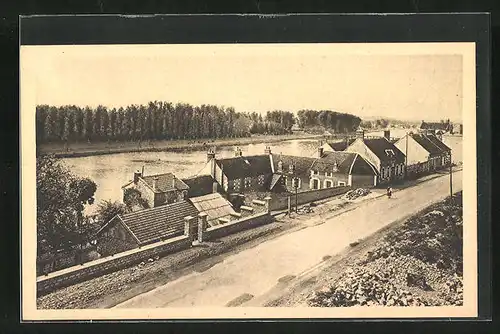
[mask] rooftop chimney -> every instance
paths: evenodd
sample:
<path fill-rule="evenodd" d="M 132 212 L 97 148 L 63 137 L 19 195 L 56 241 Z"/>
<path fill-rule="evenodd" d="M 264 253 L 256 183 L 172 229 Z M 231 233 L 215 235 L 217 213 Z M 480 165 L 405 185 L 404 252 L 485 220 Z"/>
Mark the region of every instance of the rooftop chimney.
<path fill-rule="evenodd" d="M 214 181 L 212 185 L 212 191 L 213 193 L 217 193 L 218 187 L 218 186 L 217 182 Z"/>
<path fill-rule="evenodd" d="M 390 141 L 390 130 L 384 130 L 384 137 L 388 140 Z"/>
<path fill-rule="evenodd" d="M 215 150 L 211 149 L 209 149 L 207 153 L 207 162 L 209 162 L 213 159 L 215 159 Z"/>
<path fill-rule="evenodd" d="M 318 147 L 317 151 L 318 155 L 318 158 L 321 158 L 323 155 L 323 147 Z"/>
<path fill-rule="evenodd" d="M 174 188 L 175 190 L 176 186 L 176 179 L 174 175 L 172 178 L 172 188 Z"/>
<path fill-rule="evenodd" d="M 153 180 L 153 191 L 157 191 L 157 187 L 158 179 L 159 179 L 158 177 L 154 177 Z"/>
<path fill-rule="evenodd" d="M 271 149 L 270 146 L 266 146 L 265 150 L 265 154 L 268 155 L 272 154 L 271 153 Z"/>
<path fill-rule="evenodd" d="M 134 176 L 133 181 L 136 185 L 139 179 L 142 175 L 140 171 L 138 169 L 135 173 L 134 171 Z"/>

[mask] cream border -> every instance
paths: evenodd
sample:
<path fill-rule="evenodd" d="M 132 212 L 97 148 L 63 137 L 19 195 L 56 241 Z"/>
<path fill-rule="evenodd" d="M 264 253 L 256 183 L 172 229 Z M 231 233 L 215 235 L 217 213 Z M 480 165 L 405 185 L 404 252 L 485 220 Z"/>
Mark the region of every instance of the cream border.
<path fill-rule="evenodd" d="M 171 45 L 141 45 L 69 46 L 20 46 L 20 114 L 21 132 L 20 136 L 21 150 L 21 217 L 22 267 L 22 293 L 21 308 L 23 321 L 35 320 L 162 319 L 217 318 L 221 319 L 240 318 L 378 318 L 447 317 L 477 317 L 477 218 L 476 157 L 476 102 L 475 69 L 475 43 L 379 43 L 375 44 L 293 44 Z M 312 52 L 327 52 L 331 54 L 385 54 L 389 55 L 446 54 L 459 54 L 463 56 L 463 148 L 464 236 L 464 306 L 459 307 L 397 308 L 361 307 L 349 308 L 180 308 L 135 310 L 131 309 L 36 310 L 36 272 L 35 268 L 36 250 L 36 230 L 35 123 L 34 110 L 36 98 L 36 88 L 39 84 L 38 79 L 34 76 L 36 63 L 28 60 L 41 48 L 63 48 L 67 52 L 91 53 L 95 47 L 102 48 L 118 48 L 127 50 L 133 56 L 139 56 L 154 51 L 168 50 L 169 53 L 176 52 L 180 54 L 196 52 L 209 47 L 229 50 L 235 53 L 247 54 L 254 51 L 272 53 L 274 48 L 287 48 L 289 52 L 305 54 Z"/>

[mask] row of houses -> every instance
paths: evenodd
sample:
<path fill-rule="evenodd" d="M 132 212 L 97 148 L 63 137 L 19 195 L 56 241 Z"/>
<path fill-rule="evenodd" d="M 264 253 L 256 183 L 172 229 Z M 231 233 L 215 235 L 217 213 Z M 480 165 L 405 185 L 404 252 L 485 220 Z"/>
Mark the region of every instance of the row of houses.
<path fill-rule="evenodd" d="M 269 191 L 278 192 L 315 190 L 340 186 L 347 186 L 356 188 L 382 186 L 401 181 L 409 175 L 417 176 L 423 173 L 434 171 L 449 165 L 451 161 L 451 150 L 434 134 L 425 132 L 409 133 L 402 138 L 396 139 L 390 137 L 390 131 L 385 131 L 384 137 L 365 137 L 363 130 L 356 132 L 356 137 L 343 142 L 326 142 L 319 146 L 313 156 L 296 156 L 276 154 L 267 146 L 263 154 L 244 156 L 240 148 L 236 149 L 233 157 L 219 159 L 213 150 L 208 151 L 205 166 L 197 176 L 180 180 L 171 173 L 145 176 L 138 172 L 134 173 L 134 179 L 122 188 L 133 188 L 139 190 L 149 207 L 155 207 L 210 193 L 237 194 L 254 191 Z"/>
<path fill-rule="evenodd" d="M 97 235 L 97 246 L 101 255 L 111 254 L 181 235 L 185 232 L 185 217 L 196 217 L 201 213 L 205 214 L 208 226 L 213 226 L 230 222 L 255 213 L 259 206 L 253 207 L 246 205 L 236 208 L 231 198 L 255 192 L 279 193 L 303 192 L 338 187 L 367 188 L 385 185 L 400 181 L 410 174 L 415 175 L 436 170 L 449 164 L 451 151 L 436 135 L 427 133 L 409 134 L 397 140 L 390 137 L 390 132 L 386 131 L 383 137 L 365 137 L 363 130 L 356 132 L 356 137 L 344 142 L 324 143 L 318 147 L 316 152 L 310 156 L 294 156 L 275 153 L 268 146 L 262 154 L 245 156 L 240 149 L 236 149 L 233 157 L 219 159 L 213 150 L 208 151 L 205 166 L 197 176 L 181 179 L 170 173 L 146 176 L 139 171 L 133 174 L 133 180 L 123 186 L 124 191 L 130 188 L 137 189 L 149 207 L 115 217 L 103 226 Z"/>

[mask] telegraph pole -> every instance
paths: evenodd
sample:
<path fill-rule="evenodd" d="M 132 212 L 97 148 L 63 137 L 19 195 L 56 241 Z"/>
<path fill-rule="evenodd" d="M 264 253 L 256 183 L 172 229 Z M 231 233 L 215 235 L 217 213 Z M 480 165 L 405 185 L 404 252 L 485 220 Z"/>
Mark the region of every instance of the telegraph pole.
<path fill-rule="evenodd" d="M 452 156 L 450 151 L 449 171 L 450 179 L 449 177 L 450 183 L 450 200 L 453 204 L 453 194 L 452 177 Z"/>
<path fill-rule="evenodd" d="M 406 135 L 405 148 L 405 169 L 404 174 L 405 180 L 407 176 L 408 158 L 408 145 L 409 135 L 407 131 Z"/>

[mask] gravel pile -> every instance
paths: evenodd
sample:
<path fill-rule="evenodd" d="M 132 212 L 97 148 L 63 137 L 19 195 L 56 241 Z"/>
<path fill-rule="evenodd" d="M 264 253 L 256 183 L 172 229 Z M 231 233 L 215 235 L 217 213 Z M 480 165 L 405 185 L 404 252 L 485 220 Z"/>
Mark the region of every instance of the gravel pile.
<path fill-rule="evenodd" d="M 312 293 L 308 299 L 309 306 L 334 307 L 383 305 L 388 306 L 422 306 L 463 305 L 462 250 L 462 222 L 461 193 L 452 205 L 447 201 L 435 205 L 427 209 L 425 214 L 418 215 L 408 220 L 404 225 L 387 235 L 385 240 L 363 258 L 345 271 L 342 276 L 323 289 Z"/>
<path fill-rule="evenodd" d="M 348 192 L 345 194 L 345 198 L 348 200 L 354 200 L 360 197 L 366 196 L 367 195 L 371 193 L 371 192 L 369 189 L 359 188 L 358 189 L 352 190 Z"/>

